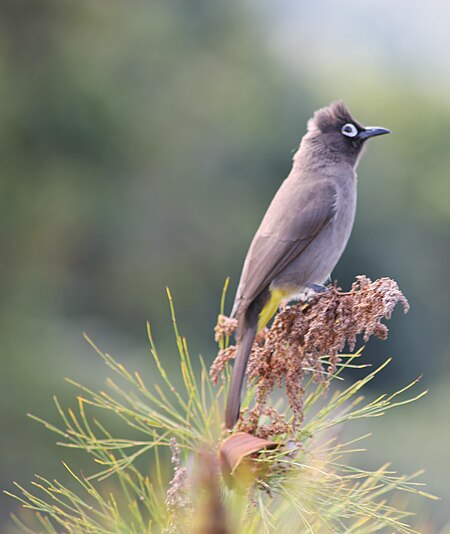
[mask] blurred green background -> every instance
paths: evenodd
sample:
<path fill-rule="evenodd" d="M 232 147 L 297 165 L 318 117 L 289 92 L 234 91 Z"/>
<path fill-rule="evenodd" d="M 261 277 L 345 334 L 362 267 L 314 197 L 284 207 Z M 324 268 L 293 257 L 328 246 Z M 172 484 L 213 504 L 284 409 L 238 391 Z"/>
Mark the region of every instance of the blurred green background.
<path fill-rule="evenodd" d="M 313 110 L 341 97 L 361 122 L 389 127 L 394 135 L 373 142 L 359 169 L 359 204 L 353 236 L 334 276 L 346 288 L 357 274 L 396 278 L 413 307 L 407 316 L 395 313 L 388 342 L 371 342 L 365 356 L 375 362 L 392 355 L 395 360 L 374 386 L 390 391 L 423 373 L 422 385 L 432 390 L 426 398 L 376 423 L 366 459 L 373 466 L 391 459 L 399 471 L 411 472 L 424 466 L 429 489 L 443 498 L 441 502 L 424 504 L 420 513 L 431 532 L 440 532 L 450 519 L 450 409 L 449 306 L 448 289 L 450 196 L 450 34 L 448 26 L 450 6 L 443 1 L 360 2 L 353 0 L 308 2 L 252 0 L 248 2 L 199 0 L 0 0 L 0 242 L 1 250 L 0 275 L 0 487 L 11 488 L 13 479 L 26 485 L 34 473 L 62 476 L 61 458 L 81 467 L 76 457 L 54 445 L 56 438 L 25 416 L 29 411 L 56 422 L 51 396 L 56 393 L 63 404 L 73 398 L 73 389 L 62 380 L 67 376 L 101 389 L 107 372 L 81 336 L 84 330 L 105 350 L 144 373 L 149 361 L 144 321 L 149 319 L 167 365 L 176 360 L 164 286 L 172 288 L 181 328 L 190 341 L 191 354 L 202 353 L 210 362 L 215 354 L 212 331 L 224 278 L 231 274 L 234 292 L 247 246 L 274 192 L 289 171 L 291 159 Z M 5 532 L 14 501 L 0 497 L 0 532 Z"/>

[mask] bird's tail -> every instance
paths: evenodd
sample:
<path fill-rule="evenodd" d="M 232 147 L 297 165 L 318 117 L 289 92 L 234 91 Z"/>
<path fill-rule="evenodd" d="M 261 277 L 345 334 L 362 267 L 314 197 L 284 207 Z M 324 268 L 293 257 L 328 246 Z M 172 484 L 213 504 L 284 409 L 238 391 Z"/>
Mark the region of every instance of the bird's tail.
<path fill-rule="evenodd" d="M 248 360 L 257 331 L 257 324 L 255 321 L 254 324 L 246 328 L 237 346 L 237 351 L 233 368 L 225 415 L 225 423 L 228 429 L 232 429 L 237 421 L 239 416 L 241 401 L 241 392 Z"/>
<path fill-rule="evenodd" d="M 232 429 L 239 417 L 241 398 L 241 392 L 245 375 L 247 364 L 255 337 L 257 333 L 264 328 L 276 312 L 283 298 L 287 295 L 287 291 L 268 289 L 262 293 L 252 304 L 247 311 L 243 320 L 244 322 L 237 346 L 237 351 L 232 373 L 228 398 L 225 415 L 225 421 L 227 428 Z"/>

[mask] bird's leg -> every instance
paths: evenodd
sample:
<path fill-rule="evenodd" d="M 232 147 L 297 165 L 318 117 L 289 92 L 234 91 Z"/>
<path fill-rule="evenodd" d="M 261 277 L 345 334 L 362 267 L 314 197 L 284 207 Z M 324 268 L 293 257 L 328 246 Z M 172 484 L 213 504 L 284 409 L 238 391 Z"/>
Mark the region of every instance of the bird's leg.
<path fill-rule="evenodd" d="M 325 285 L 317 284 L 310 284 L 306 286 L 304 291 L 298 294 L 288 296 L 282 299 L 280 303 L 279 308 L 282 312 L 290 302 L 300 302 L 307 303 L 314 295 L 310 293 L 311 291 L 314 293 L 323 293 L 329 290 Z"/>
<path fill-rule="evenodd" d="M 326 286 L 319 284 L 310 284 L 306 287 L 309 289 L 310 289 L 316 293 L 323 293 L 329 290 L 328 289 Z"/>

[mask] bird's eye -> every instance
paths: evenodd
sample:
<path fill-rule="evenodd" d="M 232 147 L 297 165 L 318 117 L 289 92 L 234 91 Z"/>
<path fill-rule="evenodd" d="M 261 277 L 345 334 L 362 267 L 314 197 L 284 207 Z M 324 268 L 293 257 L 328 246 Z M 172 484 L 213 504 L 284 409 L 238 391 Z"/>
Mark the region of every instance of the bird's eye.
<path fill-rule="evenodd" d="M 355 125 L 351 123 L 346 123 L 341 129 L 341 133 L 346 136 L 349 137 L 353 138 L 354 137 L 358 134 L 358 130 Z"/>

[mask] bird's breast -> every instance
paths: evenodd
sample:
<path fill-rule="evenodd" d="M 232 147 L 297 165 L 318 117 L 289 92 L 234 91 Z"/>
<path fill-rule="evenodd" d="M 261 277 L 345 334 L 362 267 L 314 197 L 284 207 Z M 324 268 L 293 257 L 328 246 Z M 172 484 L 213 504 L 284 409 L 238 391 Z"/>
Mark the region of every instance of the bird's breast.
<path fill-rule="evenodd" d="M 311 284 L 323 284 L 330 276 L 345 249 L 351 233 L 354 221 L 356 208 L 356 180 L 350 180 L 336 185 L 336 195 L 335 214 L 330 221 L 304 250 L 273 280 L 271 287 L 275 289 L 282 289 L 287 291 L 291 294 L 295 294 Z"/>
<path fill-rule="evenodd" d="M 336 242 L 340 243 L 342 248 L 341 255 L 347 243 L 351 233 L 355 217 L 356 207 L 356 180 L 350 180 L 338 185 L 336 192 L 337 193 L 336 204 L 336 211 L 332 227 Z"/>

